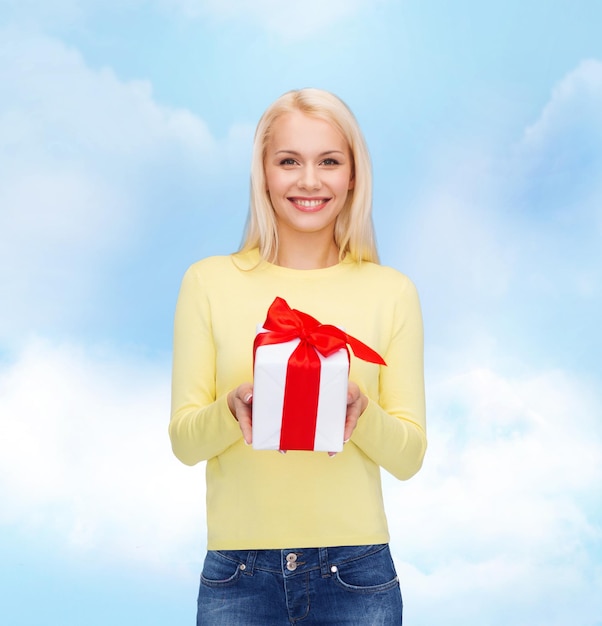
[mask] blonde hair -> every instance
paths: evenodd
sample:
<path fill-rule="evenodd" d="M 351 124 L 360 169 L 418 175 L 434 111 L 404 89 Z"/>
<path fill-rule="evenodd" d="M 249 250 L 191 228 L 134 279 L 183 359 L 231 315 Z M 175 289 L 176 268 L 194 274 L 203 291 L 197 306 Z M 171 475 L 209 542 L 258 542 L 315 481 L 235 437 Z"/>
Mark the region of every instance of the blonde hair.
<path fill-rule="evenodd" d="M 379 263 L 372 220 L 372 175 L 370 158 L 364 138 L 356 119 L 345 103 L 333 94 L 323 90 L 308 88 L 288 92 L 281 96 L 265 111 L 258 124 L 255 135 L 252 155 L 251 172 L 250 207 L 241 252 L 257 248 L 265 260 L 274 261 L 278 252 L 278 236 L 275 214 L 267 191 L 264 164 L 266 152 L 274 122 L 283 114 L 299 111 L 309 116 L 326 121 L 338 129 L 348 143 L 352 159 L 352 171 L 354 178 L 354 186 L 349 192 L 346 203 L 335 224 L 334 236 L 341 260 L 346 256 L 355 261 L 369 261 Z"/>

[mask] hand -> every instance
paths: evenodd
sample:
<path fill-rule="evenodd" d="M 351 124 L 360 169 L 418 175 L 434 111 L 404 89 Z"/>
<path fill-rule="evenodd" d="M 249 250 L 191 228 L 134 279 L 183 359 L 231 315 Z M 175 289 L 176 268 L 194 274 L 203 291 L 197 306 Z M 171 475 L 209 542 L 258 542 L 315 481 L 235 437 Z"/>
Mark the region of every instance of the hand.
<path fill-rule="evenodd" d="M 344 444 L 348 441 L 357 425 L 358 419 L 365 410 L 368 404 L 368 399 L 366 395 L 361 392 L 357 384 L 351 381 L 348 383 L 347 406 L 346 418 L 344 432 Z M 337 452 L 328 452 L 329 456 L 334 456 Z"/>
<path fill-rule="evenodd" d="M 228 394 L 227 399 L 229 408 L 232 414 L 238 422 L 245 442 L 249 446 L 252 442 L 252 407 L 253 387 L 251 383 L 243 383 Z"/>

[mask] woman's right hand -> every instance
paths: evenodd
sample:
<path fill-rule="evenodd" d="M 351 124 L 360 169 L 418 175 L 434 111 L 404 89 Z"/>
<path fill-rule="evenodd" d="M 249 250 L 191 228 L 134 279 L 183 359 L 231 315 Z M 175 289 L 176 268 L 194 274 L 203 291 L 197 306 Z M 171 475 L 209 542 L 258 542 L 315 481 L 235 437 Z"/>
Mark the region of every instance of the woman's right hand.
<path fill-rule="evenodd" d="M 253 387 L 251 383 L 243 383 L 229 393 L 227 397 L 228 406 L 232 414 L 239 424 L 245 443 L 249 446 L 252 442 L 252 407 Z"/>

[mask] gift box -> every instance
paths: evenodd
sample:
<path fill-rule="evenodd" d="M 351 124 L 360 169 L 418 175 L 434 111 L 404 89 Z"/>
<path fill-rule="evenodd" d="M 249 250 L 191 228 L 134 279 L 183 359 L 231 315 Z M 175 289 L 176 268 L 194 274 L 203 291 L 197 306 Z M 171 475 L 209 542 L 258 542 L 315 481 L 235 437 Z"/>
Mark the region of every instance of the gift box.
<path fill-rule="evenodd" d="M 298 338 L 283 343 L 261 346 L 256 352 L 254 371 L 253 412 L 253 445 L 254 449 L 337 451 L 342 450 L 345 419 L 349 362 L 347 351 L 342 348 L 326 358 L 318 352 L 319 365 L 318 382 L 310 382 L 311 375 L 303 366 L 297 370 L 297 381 L 289 372 L 287 385 L 287 363 L 301 342 Z"/>
<path fill-rule="evenodd" d="M 385 364 L 381 357 L 367 346 L 335 326 L 322 324 L 308 314 L 290 308 L 282 298 L 276 298 L 269 309 L 267 317 L 256 336 L 254 348 L 253 433 L 253 448 L 264 450 L 305 450 L 338 452 L 342 450 L 347 401 L 347 389 L 349 366 L 349 346 L 357 357 L 376 363 Z"/>

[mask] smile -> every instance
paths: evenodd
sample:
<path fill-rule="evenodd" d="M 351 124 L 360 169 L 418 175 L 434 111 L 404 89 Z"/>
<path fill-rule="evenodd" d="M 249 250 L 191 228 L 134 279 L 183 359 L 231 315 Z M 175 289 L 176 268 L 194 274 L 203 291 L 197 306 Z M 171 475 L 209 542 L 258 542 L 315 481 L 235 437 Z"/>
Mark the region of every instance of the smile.
<path fill-rule="evenodd" d="M 329 202 L 330 198 L 320 198 L 306 199 L 300 198 L 292 197 L 288 200 L 298 209 L 307 212 L 311 212 L 320 210 Z"/>

